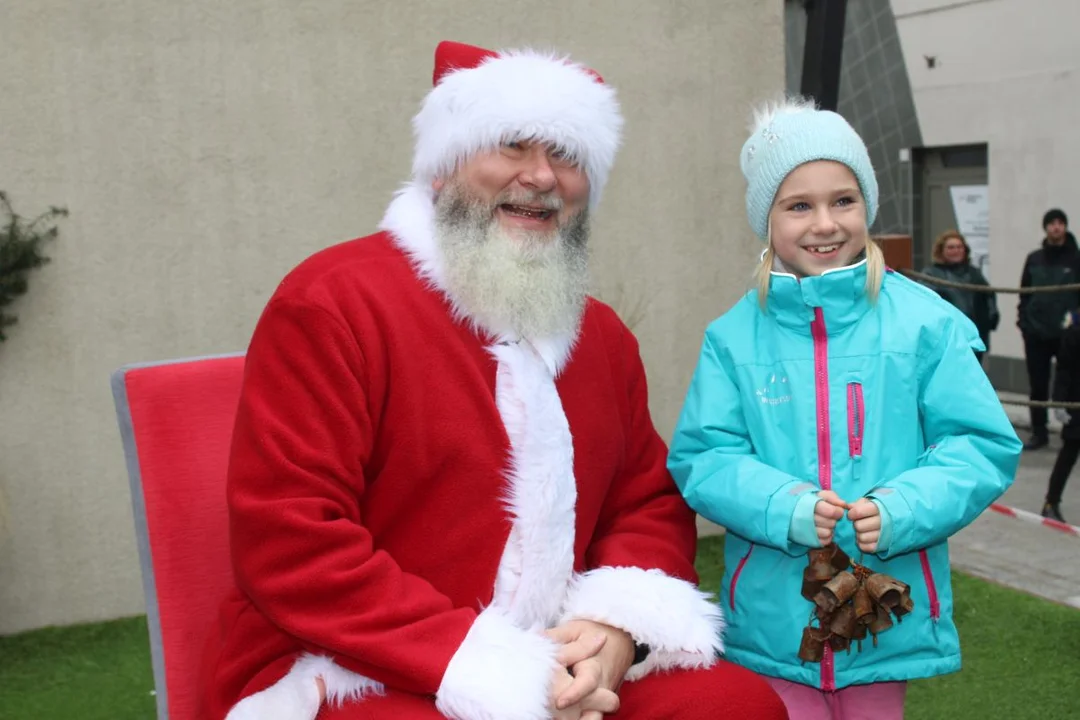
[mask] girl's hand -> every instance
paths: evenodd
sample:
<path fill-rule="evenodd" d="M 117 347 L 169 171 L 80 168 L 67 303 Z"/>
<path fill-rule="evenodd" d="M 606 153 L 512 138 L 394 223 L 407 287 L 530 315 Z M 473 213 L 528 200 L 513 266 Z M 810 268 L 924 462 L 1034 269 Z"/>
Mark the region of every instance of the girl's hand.
<path fill-rule="evenodd" d="M 818 501 L 815 506 L 814 513 L 814 521 L 817 534 L 822 547 L 832 542 L 834 529 L 838 520 L 844 516 L 844 510 L 850 506 L 831 490 L 823 490 L 818 492 Z"/>
<path fill-rule="evenodd" d="M 862 498 L 852 504 L 847 514 L 849 519 L 853 522 L 858 546 L 863 552 L 871 553 L 876 552 L 881 530 L 881 519 L 878 506 L 869 499 Z"/>

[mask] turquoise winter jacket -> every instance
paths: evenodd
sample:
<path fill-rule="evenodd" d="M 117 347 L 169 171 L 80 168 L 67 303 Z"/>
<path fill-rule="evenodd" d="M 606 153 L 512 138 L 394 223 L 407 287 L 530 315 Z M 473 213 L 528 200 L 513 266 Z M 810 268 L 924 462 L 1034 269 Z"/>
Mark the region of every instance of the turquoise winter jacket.
<path fill-rule="evenodd" d="M 947 539 L 974 519 L 1010 486 L 1022 447 L 973 351 L 983 347 L 973 324 L 934 293 L 894 273 L 887 273 L 875 305 L 865 295 L 866 261 L 800 281 L 791 275 L 773 273 L 766 312 L 761 310 L 754 291 L 708 327 L 699 360 L 671 446 L 669 468 L 689 504 L 702 515 L 728 529 L 720 600 L 727 617 L 726 654 L 729 660 L 760 673 L 830 690 L 863 683 L 914 679 L 953 672 L 961 668 L 959 642 L 953 619 Z M 858 651 L 827 653 L 822 663 L 803 663 L 796 655 L 813 606 L 799 594 L 808 546 L 818 545 L 812 518 L 816 491 L 829 487 L 850 503 L 867 496 L 882 509 L 883 530 L 878 552 L 861 562 L 910 585 L 915 611 Z M 834 539 L 854 559 L 860 558 L 850 520 L 839 521 Z"/>

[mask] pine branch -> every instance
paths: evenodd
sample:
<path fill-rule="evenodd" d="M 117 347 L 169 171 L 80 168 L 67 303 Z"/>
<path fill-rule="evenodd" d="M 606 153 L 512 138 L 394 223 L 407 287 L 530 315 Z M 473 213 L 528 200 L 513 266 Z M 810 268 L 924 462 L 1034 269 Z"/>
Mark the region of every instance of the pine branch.
<path fill-rule="evenodd" d="M 67 209 L 52 206 L 29 222 L 15 212 L 6 193 L 0 191 L 0 213 L 6 216 L 0 229 L 0 308 L 10 305 L 18 296 L 25 294 L 28 288 L 28 277 L 31 271 L 49 262 L 50 258 L 43 254 L 43 244 L 58 237 L 57 219 L 68 216 Z M 15 323 L 18 319 L 12 314 L 0 310 L 0 342 L 8 339 L 2 329 Z"/>

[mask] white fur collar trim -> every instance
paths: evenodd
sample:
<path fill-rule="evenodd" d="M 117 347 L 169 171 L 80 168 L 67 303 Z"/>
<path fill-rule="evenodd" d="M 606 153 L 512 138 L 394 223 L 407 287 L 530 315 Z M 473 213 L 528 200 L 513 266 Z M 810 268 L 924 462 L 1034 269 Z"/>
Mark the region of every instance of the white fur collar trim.
<path fill-rule="evenodd" d="M 552 626 L 558 617 L 573 568 L 575 528 L 576 483 L 573 468 L 573 442 L 552 372 L 538 352 L 526 342 L 494 345 L 490 351 L 497 361 L 496 404 L 510 441 L 510 456 L 505 504 L 514 521 L 497 574 L 493 603 L 509 615 L 519 627 L 545 629 Z"/>
<path fill-rule="evenodd" d="M 414 183 L 407 183 L 395 195 L 378 227 L 392 235 L 396 243 L 410 258 L 418 274 L 435 288 L 445 293 L 444 260 L 435 235 L 435 199 L 433 190 Z"/>

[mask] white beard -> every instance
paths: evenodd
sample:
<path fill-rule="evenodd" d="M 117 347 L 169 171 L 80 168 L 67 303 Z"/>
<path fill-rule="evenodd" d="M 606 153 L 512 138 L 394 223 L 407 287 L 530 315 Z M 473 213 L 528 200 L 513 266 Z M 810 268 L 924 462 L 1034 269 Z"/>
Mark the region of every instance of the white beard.
<path fill-rule="evenodd" d="M 588 290 L 588 210 L 583 210 L 553 232 L 507 234 L 500 225 L 495 214 L 497 205 L 508 202 L 546 202 L 542 196 L 500 197 L 491 203 L 471 198 L 457 183 L 444 186 L 436 202 L 435 231 L 444 262 L 446 291 L 452 301 L 456 315 L 490 332 L 514 334 L 529 339 L 577 335 Z"/>

